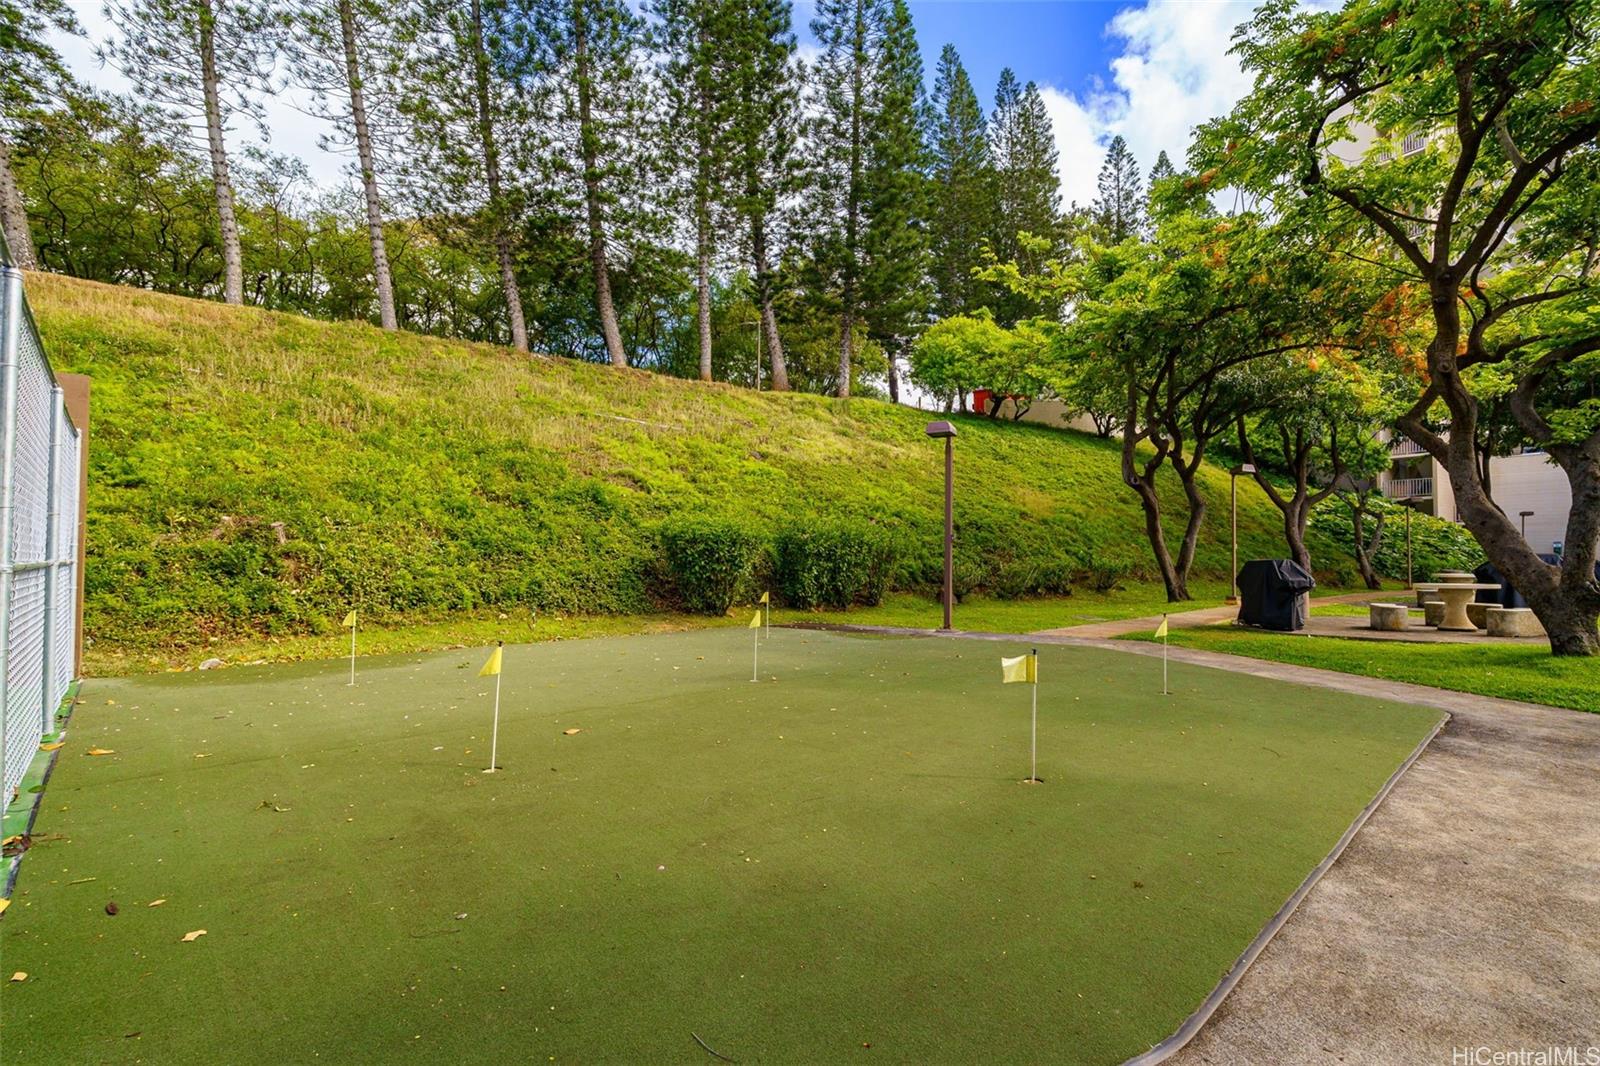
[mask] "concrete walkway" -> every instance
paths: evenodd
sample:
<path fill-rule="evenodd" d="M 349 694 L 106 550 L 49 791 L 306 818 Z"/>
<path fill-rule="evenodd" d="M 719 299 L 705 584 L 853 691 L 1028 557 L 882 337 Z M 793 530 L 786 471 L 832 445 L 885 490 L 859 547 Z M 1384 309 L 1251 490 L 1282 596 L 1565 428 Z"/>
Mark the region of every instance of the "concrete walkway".
<path fill-rule="evenodd" d="M 1161 614 L 1101 622 L 1040 631 L 1041 635 L 1104 639 L 1153 630 L 1161 622 Z M 1209 625 L 1229 621 L 1237 616 L 1239 609 L 1238 605 L 1222 605 L 1213 607 L 1174 612 L 1167 615 L 1169 627 L 1176 628 Z M 1311 606 L 1342 603 L 1361 603 L 1384 595 L 1380 592 L 1364 591 L 1311 599 Z"/>
<path fill-rule="evenodd" d="M 1452 1049 L 1485 1047 L 1498 1052 L 1600 1044 L 1600 716 L 1191 649 L 1171 648 L 1171 660 L 1444 709 L 1453 716 L 1192 1042 L 1167 1061 L 1184 1064 L 1389 1063 L 1452 1064 Z M 954 634 L 959 638 L 1082 644 L 1134 654 L 1160 655 L 1159 645 L 1080 637 L 1064 635 Z"/>

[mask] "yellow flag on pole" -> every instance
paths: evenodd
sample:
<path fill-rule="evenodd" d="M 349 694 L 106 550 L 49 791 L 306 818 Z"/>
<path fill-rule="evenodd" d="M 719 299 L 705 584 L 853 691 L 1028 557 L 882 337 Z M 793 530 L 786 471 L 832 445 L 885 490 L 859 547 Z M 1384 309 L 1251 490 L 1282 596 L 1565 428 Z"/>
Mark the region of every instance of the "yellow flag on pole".
<path fill-rule="evenodd" d="M 1037 657 L 1034 653 L 1021 656 L 1002 658 L 1003 683 L 1026 683 L 1037 684 Z"/>
<path fill-rule="evenodd" d="M 479 677 L 494 676 L 501 674 L 503 648 L 497 646 L 478 673 Z"/>
<path fill-rule="evenodd" d="M 748 628 L 755 629 L 760 628 L 761 622 L 761 611 L 755 611 L 748 625 Z"/>
<path fill-rule="evenodd" d="M 1167 636 L 1168 632 L 1168 626 L 1167 617 L 1163 615 L 1161 623 L 1155 631 L 1154 636 L 1158 638 L 1163 638 Z"/>
<path fill-rule="evenodd" d="M 762 604 L 770 604 L 770 592 L 763 592 L 758 602 Z"/>
<path fill-rule="evenodd" d="M 356 624 L 356 611 L 352 608 L 344 618 L 342 623 L 342 627 L 347 628 L 354 628 Z"/>

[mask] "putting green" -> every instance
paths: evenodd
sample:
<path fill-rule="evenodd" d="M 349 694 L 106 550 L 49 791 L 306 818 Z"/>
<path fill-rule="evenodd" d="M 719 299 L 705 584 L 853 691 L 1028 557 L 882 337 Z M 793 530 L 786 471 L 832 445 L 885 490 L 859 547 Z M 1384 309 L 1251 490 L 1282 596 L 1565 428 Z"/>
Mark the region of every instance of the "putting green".
<path fill-rule="evenodd" d="M 861 638 L 774 629 L 753 684 L 747 629 L 507 648 L 498 774 L 486 775 L 493 680 L 476 678 L 484 650 L 366 660 L 352 689 L 340 661 L 87 683 L 1 931 L 5 969 L 30 975 L 0 989 L 5 1062 L 714 1062 L 690 1034 L 738 1062 L 899 1061 L 1115 1062 L 1165 1037 L 1191 1011 L 1439 717 L 1438 712 L 1173 664 L 1173 696 L 1159 696 L 1159 662 L 1090 648 L 1041 647 L 1038 786 L 1027 786 L 1028 688 L 998 684 L 1003 642 Z"/>

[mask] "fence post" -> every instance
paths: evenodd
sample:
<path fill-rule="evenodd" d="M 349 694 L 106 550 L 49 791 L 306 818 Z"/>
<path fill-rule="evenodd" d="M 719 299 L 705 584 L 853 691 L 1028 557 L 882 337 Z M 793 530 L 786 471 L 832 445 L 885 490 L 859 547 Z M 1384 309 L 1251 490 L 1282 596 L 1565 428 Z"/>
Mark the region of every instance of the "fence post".
<path fill-rule="evenodd" d="M 43 617 L 41 708 L 41 735 L 53 733 L 55 705 L 53 699 L 55 686 L 54 669 L 56 635 L 54 621 L 57 593 L 59 511 L 60 507 L 60 455 L 62 444 L 64 409 L 63 391 L 58 384 L 51 388 L 51 410 L 46 492 L 45 577 L 46 582 Z"/>
<path fill-rule="evenodd" d="M 18 366 L 23 315 L 22 272 L 9 265 L 0 266 L 0 368 L 0 778 L 5 777 L 7 762 L 5 738 L 9 707 L 9 670 L 13 580 L 13 549 L 18 383 Z M 0 797 L 0 810 L 10 804 L 12 781 L 6 777 Z"/>

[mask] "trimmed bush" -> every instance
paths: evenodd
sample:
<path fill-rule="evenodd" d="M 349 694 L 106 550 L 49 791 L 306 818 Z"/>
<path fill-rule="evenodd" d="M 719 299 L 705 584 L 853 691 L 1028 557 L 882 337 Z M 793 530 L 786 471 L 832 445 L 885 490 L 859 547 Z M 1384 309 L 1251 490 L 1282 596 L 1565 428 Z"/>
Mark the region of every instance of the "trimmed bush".
<path fill-rule="evenodd" d="M 888 585 L 898 555 L 893 538 L 882 528 L 859 522 L 793 524 L 780 532 L 774 543 L 774 566 L 776 582 L 783 599 L 792 606 L 804 608 L 825 607 L 843 609 L 858 603 L 877 605 Z"/>
<path fill-rule="evenodd" d="M 747 525 L 736 520 L 692 517 L 673 520 L 663 524 L 658 531 L 665 567 L 685 608 L 694 613 L 722 615 L 727 612 L 742 588 L 750 583 L 757 560 L 764 550 L 763 538 Z"/>

